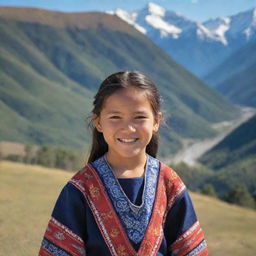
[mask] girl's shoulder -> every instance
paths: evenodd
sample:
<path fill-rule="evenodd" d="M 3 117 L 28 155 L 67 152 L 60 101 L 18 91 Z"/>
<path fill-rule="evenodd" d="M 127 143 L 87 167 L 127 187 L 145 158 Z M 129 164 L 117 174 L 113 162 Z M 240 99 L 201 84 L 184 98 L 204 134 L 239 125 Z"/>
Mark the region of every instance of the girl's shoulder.
<path fill-rule="evenodd" d="M 186 194 L 186 187 L 185 185 L 177 173 L 170 167 L 161 162 L 160 163 L 160 177 L 163 177 L 166 195 L 167 195 L 167 205 L 168 211 L 171 209 L 175 202 L 185 194 Z"/>
<path fill-rule="evenodd" d="M 85 196 L 89 193 L 91 193 L 93 189 L 95 192 L 98 188 L 100 183 L 99 180 L 99 178 L 94 168 L 89 164 L 88 164 L 85 166 L 74 175 L 69 181 L 67 185 L 70 185 L 74 187 L 78 190 Z"/>
<path fill-rule="evenodd" d="M 86 164 L 88 165 L 86 165 L 76 172 L 71 178 L 68 183 L 72 183 L 70 184 L 74 183 L 74 182 L 79 184 L 80 182 L 82 185 L 83 181 L 84 180 L 85 180 L 88 175 L 88 170 L 90 167 L 90 165 Z"/>
<path fill-rule="evenodd" d="M 171 167 L 160 161 L 160 170 L 162 174 L 163 176 L 164 174 L 164 177 L 170 180 L 180 180 L 181 182 L 181 179 L 174 169 Z"/>

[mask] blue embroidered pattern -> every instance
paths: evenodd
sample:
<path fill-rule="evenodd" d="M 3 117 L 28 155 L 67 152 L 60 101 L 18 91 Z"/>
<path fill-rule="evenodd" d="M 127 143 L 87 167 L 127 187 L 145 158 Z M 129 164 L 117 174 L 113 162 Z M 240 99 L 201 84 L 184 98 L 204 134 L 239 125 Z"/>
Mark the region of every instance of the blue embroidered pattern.
<path fill-rule="evenodd" d="M 157 185 L 160 166 L 159 160 L 156 159 L 148 155 L 145 175 L 145 179 L 142 203 L 139 207 L 135 205 L 130 202 L 114 174 L 110 168 L 104 156 L 98 159 L 91 164 L 94 166 L 97 171 L 105 187 L 114 207 L 120 218 L 126 230 L 128 236 L 130 240 L 137 244 L 142 241 L 146 231 L 150 219 L 155 198 Z"/>
<path fill-rule="evenodd" d="M 207 245 L 205 240 L 203 240 L 199 245 L 188 254 L 186 255 L 189 256 L 195 256 L 196 255 L 206 247 Z"/>
<path fill-rule="evenodd" d="M 43 239 L 42 243 L 42 247 L 44 248 L 50 253 L 55 256 L 70 256 L 70 254 L 60 248 L 49 241 L 45 239 Z"/>

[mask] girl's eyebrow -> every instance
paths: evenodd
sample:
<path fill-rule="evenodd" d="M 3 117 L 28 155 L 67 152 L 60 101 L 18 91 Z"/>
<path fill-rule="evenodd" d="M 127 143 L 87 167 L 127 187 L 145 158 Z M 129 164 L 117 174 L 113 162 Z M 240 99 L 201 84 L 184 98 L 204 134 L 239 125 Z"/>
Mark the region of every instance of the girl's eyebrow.
<path fill-rule="evenodd" d="M 114 110 L 110 110 L 106 113 L 109 114 L 120 114 L 121 112 L 122 111 Z M 134 114 L 147 114 L 147 112 L 142 110 L 143 111 L 135 111 Z"/>
<path fill-rule="evenodd" d="M 108 114 L 118 114 L 122 112 L 115 110 L 111 110 L 106 113 Z"/>
<path fill-rule="evenodd" d="M 120 114 L 122 114 L 122 111 L 114 110 L 115 109 L 111 110 L 111 109 L 105 114 L 109 115 Z M 147 113 L 147 111 L 143 110 L 137 110 L 139 111 L 134 111 L 133 114 L 136 115 L 146 115 Z"/>
<path fill-rule="evenodd" d="M 147 112 L 145 111 L 137 111 L 133 113 L 137 114 L 147 114 Z"/>

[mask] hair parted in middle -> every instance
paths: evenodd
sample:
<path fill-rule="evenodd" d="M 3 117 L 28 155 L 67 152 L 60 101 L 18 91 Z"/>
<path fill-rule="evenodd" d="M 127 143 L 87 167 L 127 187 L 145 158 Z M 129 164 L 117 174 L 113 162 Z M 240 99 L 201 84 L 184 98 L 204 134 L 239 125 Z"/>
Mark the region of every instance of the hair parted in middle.
<path fill-rule="evenodd" d="M 92 130 L 92 143 L 90 152 L 88 160 L 88 163 L 93 161 L 104 155 L 108 150 L 108 146 L 104 138 L 102 133 L 97 130 L 93 125 L 93 120 L 95 117 L 99 117 L 105 101 L 109 96 L 113 94 L 117 91 L 122 89 L 133 88 L 143 90 L 145 90 L 155 118 L 157 118 L 161 108 L 160 100 L 160 96 L 157 88 L 155 84 L 151 81 L 144 75 L 137 71 L 124 71 L 115 73 L 107 77 L 101 84 L 94 98 L 93 105 L 92 114 L 90 122 L 90 126 Z M 159 140 L 158 133 L 154 133 L 149 143 L 146 148 L 146 153 L 154 157 L 156 157 L 158 149 Z"/>

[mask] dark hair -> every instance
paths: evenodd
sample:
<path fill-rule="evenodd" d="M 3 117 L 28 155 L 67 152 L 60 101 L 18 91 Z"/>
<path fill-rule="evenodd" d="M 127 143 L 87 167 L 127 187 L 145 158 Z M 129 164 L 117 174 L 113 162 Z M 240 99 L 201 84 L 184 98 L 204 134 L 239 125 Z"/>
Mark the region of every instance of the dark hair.
<path fill-rule="evenodd" d="M 155 118 L 157 117 L 160 110 L 160 96 L 158 91 L 154 83 L 147 78 L 146 76 L 139 72 L 133 71 L 125 71 L 112 74 L 103 81 L 97 93 L 94 98 L 92 114 L 90 125 L 92 129 L 92 144 L 89 157 L 87 162 L 91 162 L 104 155 L 108 150 L 108 146 L 104 139 L 103 134 L 96 129 L 92 124 L 93 116 L 99 116 L 102 109 L 104 103 L 107 98 L 118 90 L 133 87 L 137 89 L 147 90 L 147 96 L 152 108 Z M 157 133 L 154 133 L 149 143 L 146 148 L 146 152 L 151 156 L 156 157 L 158 149 L 158 143 L 159 139 Z"/>

